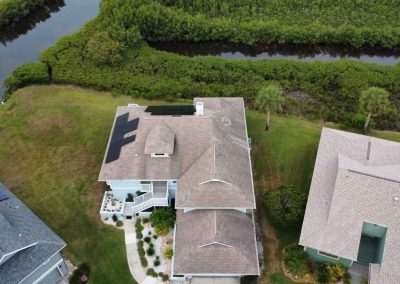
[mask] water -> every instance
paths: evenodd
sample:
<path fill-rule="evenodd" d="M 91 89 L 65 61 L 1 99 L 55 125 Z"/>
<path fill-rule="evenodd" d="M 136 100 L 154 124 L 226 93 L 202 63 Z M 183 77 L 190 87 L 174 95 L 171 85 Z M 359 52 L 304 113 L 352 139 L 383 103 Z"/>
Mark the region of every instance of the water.
<path fill-rule="evenodd" d="M 17 23 L 0 30 L 0 83 L 18 66 L 25 63 L 39 60 L 38 55 L 49 47 L 54 45 L 61 36 L 72 33 L 80 28 L 86 23 L 98 14 L 100 0 L 57 0 L 48 2 L 45 7 L 37 9 L 24 19 Z M 5 88 L 0 87 L 0 102 Z"/>
<path fill-rule="evenodd" d="M 192 57 L 218 56 L 223 58 L 236 59 L 258 60 L 267 59 L 290 59 L 309 60 L 332 61 L 343 59 L 350 59 L 368 62 L 386 64 L 396 64 L 400 59 L 400 48 L 392 49 L 364 48 L 358 49 L 340 46 L 305 46 L 283 45 L 271 45 L 267 46 L 263 45 L 248 46 L 239 44 L 230 43 L 215 41 L 217 42 L 202 42 L 198 43 L 176 42 L 160 42 L 150 43 L 151 46 L 157 49 Z"/>

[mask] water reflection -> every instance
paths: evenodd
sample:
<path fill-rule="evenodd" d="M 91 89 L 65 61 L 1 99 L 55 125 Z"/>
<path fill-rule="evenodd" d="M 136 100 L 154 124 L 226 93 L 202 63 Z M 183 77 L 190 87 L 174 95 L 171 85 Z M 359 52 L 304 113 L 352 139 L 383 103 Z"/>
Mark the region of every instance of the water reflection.
<path fill-rule="evenodd" d="M 56 0 L 54 1 L 48 1 L 41 7 L 37 8 L 28 15 L 19 21 L 18 21 L 0 29 L 0 42 L 4 45 L 18 38 L 19 36 L 24 35 L 35 28 L 38 23 L 43 22 L 50 18 L 52 13 L 58 12 L 61 8 L 65 6 L 65 0 Z"/>
<path fill-rule="evenodd" d="M 316 46 L 276 45 L 278 44 L 266 45 L 257 45 L 251 46 L 226 42 L 217 41 L 213 42 L 201 42 L 197 43 L 177 42 L 154 42 L 149 45 L 157 49 L 180 54 L 191 57 L 218 56 L 225 58 L 255 60 L 284 58 L 291 59 L 311 60 L 332 61 L 340 59 L 352 59 L 385 64 L 396 64 L 400 57 L 400 48 L 391 49 L 369 48 L 356 49 L 356 48 L 340 46 L 328 46 L 324 45 Z"/>

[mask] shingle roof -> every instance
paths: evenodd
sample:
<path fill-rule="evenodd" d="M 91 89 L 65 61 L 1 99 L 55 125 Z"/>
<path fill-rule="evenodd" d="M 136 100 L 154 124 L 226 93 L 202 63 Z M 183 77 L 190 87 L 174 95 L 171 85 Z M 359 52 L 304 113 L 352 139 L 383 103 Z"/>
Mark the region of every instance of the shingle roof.
<path fill-rule="evenodd" d="M 194 102 L 202 101 L 204 105 L 204 116 L 189 115 L 179 116 L 153 116 L 145 111 L 145 107 L 118 107 L 116 117 L 129 113 L 129 120 L 140 118 L 138 128 L 135 132 L 136 140 L 122 147 L 120 159 L 109 163 L 103 163 L 100 174 L 99 180 L 131 180 L 140 179 L 145 180 L 176 179 L 178 188 L 176 199 L 176 208 L 192 207 L 203 208 L 219 208 L 230 207 L 255 208 L 255 201 L 249 152 L 243 98 L 197 98 Z M 157 147 L 165 153 L 170 152 L 173 144 L 173 155 L 167 158 L 153 158 L 148 154 L 153 152 Z"/>
<path fill-rule="evenodd" d="M 20 250 L 10 258 L 0 264 L 0 284 L 6 283 L 10 284 L 19 282 L 31 273 L 53 255 L 62 249 L 66 244 L 14 195 L 0 183 L 0 192 L 8 194 L 9 198 L 0 202 L 0 259 L 7 254 Z"/>
<path fill-rule="evenodd" d="M 300 244 L 356 261 L 363 226 L 363 222 L 377 224 L 387 228 L 386 240 L 382 262 L 379 268 L 373 267 L 373 283 L 400 283 L 400 205 L 394 198 L 400 198 L 400 144 L 394 142 L 346 132 L 324 128 L 322 132 L 300 239 Z M 393 282 L 387 279 L 398 279 Z"/>
<path fill-rule="evenodd" d="M 173 130 L 166 124 L 160 121 L 148 132 L 146 139 L 144 151 L 144 154 L 163 153 L 170 154 L 172 155 L 174 151 L 175 138 L 175 134 Z"/>
<path fill-rule="evenodd" d="M 178 210 L 177 217 L 175 239 L 175 247 L 173 269 L 173 274 L 228 274 L 259 275 L 255 238 L 254 223 L 252 217 L 236 210 L 196 210 L 185 213 L 181 210 Z"/>

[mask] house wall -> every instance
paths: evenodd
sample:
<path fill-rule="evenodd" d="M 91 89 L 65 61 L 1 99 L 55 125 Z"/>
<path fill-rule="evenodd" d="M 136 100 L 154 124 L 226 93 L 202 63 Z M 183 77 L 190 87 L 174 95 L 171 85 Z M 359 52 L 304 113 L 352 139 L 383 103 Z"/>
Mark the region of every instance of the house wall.
<path fill-rule="evenodd" d="M 175 198 L 176 194 L 177 184 L 175 180 L 175 182 L 171 180 L 169 181 L 168 182 L 168 190 L 169 198 Z"/>
<path fill-rule="evenodd" d="M 46 284 L 51 282 L 48 281 L 52 281 L 51 283 L 57 283 L 53 277 L 58 276 L 58 281 L 68 272 L 62 257 L 58 251 L 57 253 L 45 261 L 45 262 L 22 281 L 21 280 L 20 284 L 30 284 L 35 283 Z M 49 278 L 46 277 L 49 276 Z"/>
<path fill-rule="evenodd" d="M 380 240 L 377 253 L 377 257 L 376 262 L 381 263 L 383 257 L 385 245 L 387 230 L 388 229 L 384 227 L 379 225 L 370 223 L 368 222 L 364 222 L 363 225 L 362 233 L 371 236 L 380 238 Z"/>
<path fill-rule="evenodd" d="M 114 180 L 110 181 L 107 181 L 107 185 L 109 185 L 113 192 L 114 196 L 120 199 L 124 199 L 127 197 L 128 193 L 134 194 L 134 196 L 136 192 L 139 188 L 140 181 L 138 180 Z"/>
<path fill-rule="evenodd" d="M 350 267 L 353 261 L 345 258 L 340 257 L 337 259 L 336 259 L 321 255 L 318 252 L 318 250 L 312 248 L 306 247 L 305 250 L 306 253 L 313 259 L 317 262 L 326 262 L 335 264 L 340 263 L 341 263 L 347 267 Z"/>

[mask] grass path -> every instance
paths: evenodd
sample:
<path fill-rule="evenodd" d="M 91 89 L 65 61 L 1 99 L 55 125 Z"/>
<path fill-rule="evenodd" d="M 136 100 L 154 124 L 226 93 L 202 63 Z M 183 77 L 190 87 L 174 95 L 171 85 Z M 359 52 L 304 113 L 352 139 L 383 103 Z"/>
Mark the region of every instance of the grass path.
<path fill-rule="evenodd" d="M 127 265 L 123 232 L 102 224 L 98 212 L 105 187 L 103 183 L 98 183 L 97 179 L 115 113 L 117 106 L 133 102 L 145 105 L 152 102 L 126 97 L 114 97 L 107 93 L 65 86 L 33 86 L 17 91 L 5 105 L 0 107 L 0 180 L 6 185 L 69 244 L 64 252 L 74 263 L 89 262 L 92 268 L 91 283 L 134 283 Z M 266 270 L 260 282 L 285 284 L 289 283 L 280 272 L 280 256 L 282 247 L 298 238 L 299 228 L 283 231 L 277 230 L 270 225 L 263 209 L 263 193 L 282 184 L 299 184 L 304 191 L 308 192 L 322 124 L 318 124 L 295 118 L 281 117 L 272 117 L 271 131 L 264 132 L 264 115 L 249 111 L 247 115 L 249 135 L 253 140 L 253 153 L 256 191 L 257 197 L 257 214 L 264 233 L 264 250 L 266 262 Z M 389 132 L 373 132 L 374 135 L 389 139 L 400 141 L 400 134 Z"/>

